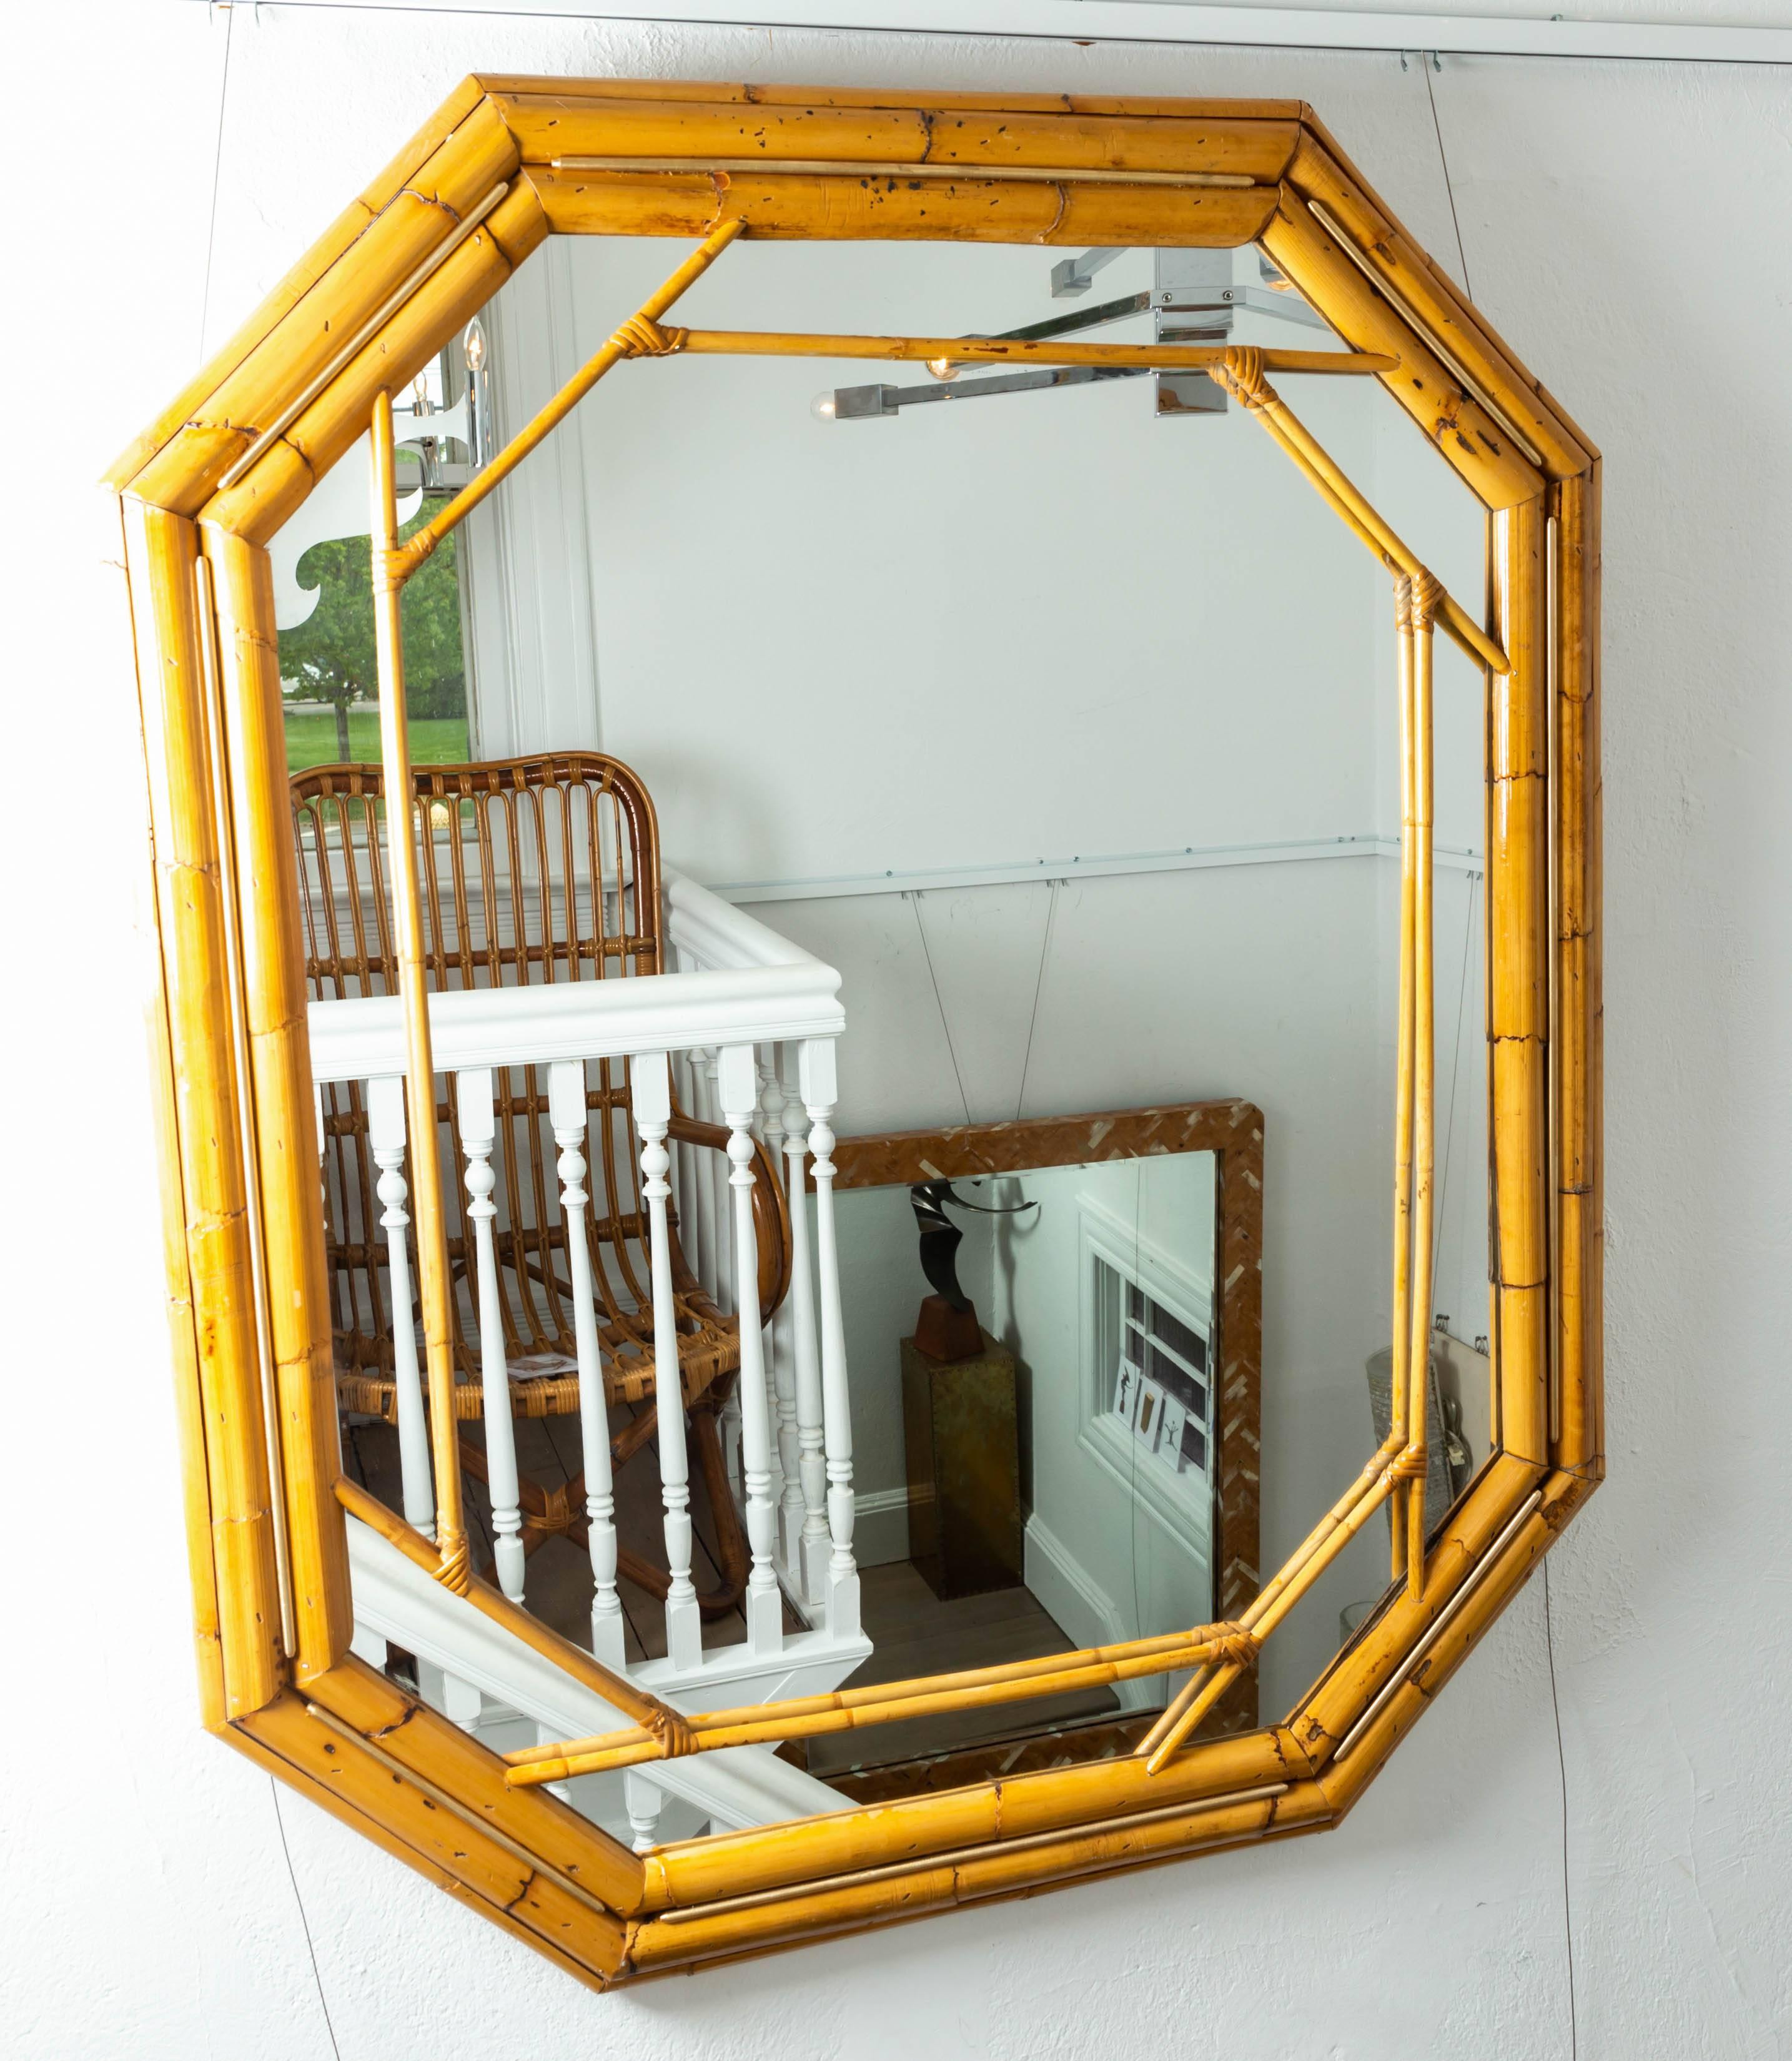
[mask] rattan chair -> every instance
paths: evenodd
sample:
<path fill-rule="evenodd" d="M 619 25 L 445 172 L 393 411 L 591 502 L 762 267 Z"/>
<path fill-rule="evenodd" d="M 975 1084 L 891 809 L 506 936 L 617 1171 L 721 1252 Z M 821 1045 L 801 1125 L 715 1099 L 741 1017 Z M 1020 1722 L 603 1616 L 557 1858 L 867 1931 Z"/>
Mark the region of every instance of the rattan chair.
<path fill-rule="evenodd" d="M 657 824 L 650 797 L 630 768 L 597 752 L 416 769 L 414 786 L 426 821 L 421 863 L 429 982 L 433 990 L 654 976 L 665 971 Z M 498 1287 L 514 1414 L 528 1419 L 573 1415 L 579 1407 L 573 1307 L 545 1079 L 523 1066 L 496 1073 Z M 305 770 L 292 777 L 291 795 L 310 994 L 318 999 L 396 992 L 379 766 L 339 764 Z M 608 1400 L 635 1412 L 611 1442 L 618 1467 L 648 1442 L 657 1423 L 651 1295 L 626 1061 L 594 1060 L 588 1092 L 588 1236 Z M 358 1084 L 324 1089 L 325 1183 L 339 1407 L 396 1423 L 392 1326 L 416 1315 L 389 1311 L 365 1099 Z M 684 1409 L 715 1525 L 721 1582 L 698 1600 L 710 1615 L 732 1608 L 743 1588 L 749 1559 L 726 1467 L 717 1414 L 738 1373 L 738 1323 L 707 1296 L 678 1251 L 674 1215 L 673 1251 Z M 483 1416 L 464 1191 L 450 1172 L 464 1167 L 451 1079 L 439 1110 L 454 1303 L 457 1418 Z M 768 1321 L 789 1286 L 791 1239 L 782 1191 L 762 1145 L 754 1159 L 761 1318 Z M 529 1553 L 557 1533 L 586 1543 L 582 1480 L 552 1487 L 523 1483 L 523 1544 Z M 662 1598 L 669 1583 L 657 1541 L 622 1539 L 618 1571 Z M 726 1154 L 727 1130 L 674 1111 L 670 1140 Z M 482 1480 L 484 1454 L 462 1435 L 463 1465 Z"/>

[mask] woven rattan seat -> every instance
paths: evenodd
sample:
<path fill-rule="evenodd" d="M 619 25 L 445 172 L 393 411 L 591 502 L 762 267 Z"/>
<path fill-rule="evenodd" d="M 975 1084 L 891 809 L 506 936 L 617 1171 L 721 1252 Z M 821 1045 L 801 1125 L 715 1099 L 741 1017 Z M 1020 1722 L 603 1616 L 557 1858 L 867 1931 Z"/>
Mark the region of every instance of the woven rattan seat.
<path fill-rule="evenodd" d="M 428 982 L 433 990 L 650 977 L 665 970 L 657 823 L 647 791 L 631 770 L 605 754 L 571 753 L 515 760 L 417 768 L 414 787 L 426 824 L 421 863 Z M 579 1408 L 573 1305 L 545 1068 L 496 1070 L 496 1244 L 502 1319 L 514 1414 L 529 1419 L 572 1415 Z M 310 994 L 319 1000 L 396 993 L 381 768 L 370 764 L 310 767 L 292 777 L 291 794 Z M 650 1285 L 626 1060 L 596 1059 L 587 1068 L 588 1241 L 606 1391 L 611 1405 L 645 1406 L 611 1442 L 619 1464 L 651 1437 L 657 1405 Z M 392 1327 L 417 1314 L 390 1311 L 364 1093 L 358 1083 L 322 1089 L 327 1228 L 338 1401 L 342 1410 L 397 1422 Z M 671 1248 L 683 1399 L 726 1563 L 744 1564 L 715 1415 L 739 1370 L 738 1319 L 719 1310 L 692 1274 L 678 1244 L 675 1213 Z M 461 1139 L 451 1079 L 438 1108 L 453 1303 L 456 1419 L 468 1423 L 484 1415 Z M 789 1284 L 789 1219 L 769 1154 L 757 1146 L 754 1164 L 761 1315 L 768 1319 Z M 525 1544 L 531 1550 L 555 1531 L 582 1539 L 582 1496 L 538 1489 L 525 1498 Z M 671 1142 L 726 1154 L 727 1131 L 674 1111 Z M 659 1594 L 667 1578 L 624 1546 L 624 1571 Z M 727 1607 L 739 1590 L 731 1563 L 724 1594 L 703 1599 L 706 1607 Z M 462 1443 L 469 1471 L 482 1475 L 482 1454 Z"/>

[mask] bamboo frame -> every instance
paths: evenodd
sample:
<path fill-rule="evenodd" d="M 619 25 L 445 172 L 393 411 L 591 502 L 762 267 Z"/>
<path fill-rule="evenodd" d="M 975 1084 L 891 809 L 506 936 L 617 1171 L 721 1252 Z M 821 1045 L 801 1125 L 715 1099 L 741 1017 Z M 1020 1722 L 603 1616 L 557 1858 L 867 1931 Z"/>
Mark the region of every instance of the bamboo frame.
<path fill-rule="evenodd" d="M 146 746 L 160 977 L 152 1022 L 164 1155 L 168 1295 L 184 1458 L 202 1712 L 214 1730 L 570 1972 L 601 1987 L 1086 1875 L 1337 1823 L 1602 1477 L 1598 458 L 1589 441 L 1406 234 L 1305 106 L 496 78 L 467 81 L 114 466 Z M 1392 1439 L 1236 1623 L 1239 1635 L 1146 1754 L 1061 1767 L 634 1856 L 354 1661 L 304 1024 L 298 986 L 266 542 L 370 418 L 550 232 L 647 234 L 703 241 L 733 236 L 1262 245 L 1382 382 L 1490 511 L 1490 614 L 1438 598 L 1438 622 L 1489 666 L 1488 888 L 1497 1454 L 1431 1539 L 1419 1539 L 1408 1495 L 1402 1583 L 1283 1723 L 1234 1738 L 1170 1739 L 1330 1551 L 1408 1479 Z M 1423 572 L 1278 402 L 1258 418 L 1393 570 L 1416 582 Z M 1414 882 L 1410 1207 L 1420 1207 L 1420 916 Z M 1423 1307 L 1411 1245 L 1406 1370 Z M 1430 638 L 1410 641 L 1415 737 L 1421 676 Z M 395 614 L 397 568 L 389 557 L 382 614 Z"/>

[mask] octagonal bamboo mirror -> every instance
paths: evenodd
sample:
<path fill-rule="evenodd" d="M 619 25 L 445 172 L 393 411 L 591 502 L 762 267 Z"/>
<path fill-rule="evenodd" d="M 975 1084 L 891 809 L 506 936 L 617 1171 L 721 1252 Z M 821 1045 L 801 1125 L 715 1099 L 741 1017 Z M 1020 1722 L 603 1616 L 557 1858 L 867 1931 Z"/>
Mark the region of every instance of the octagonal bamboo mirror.
<path fill-rule="evenodd" d="M 1596 454 L 1296 103 L 1030 100 L 600 82 L 470 80 L 117 466 L 156 850 L 170 1264 L 205 1719 L 218 1731 L 576 1975 L 601 1986 L 1161 1859 L 1336 1824 L 1599 1479 Z M 546 607 L 570 549 L 592 598 L 566 665 L 605 680 L 603 731 L 518 740 L 516 620 Z M 571 241 L 554 290 L 580 367 L 567 379 L 522 348 L 530 254 L 554 234 Z M 527 530 L 511 486 L 558 439 L 582 482 L 571 542 Z M 929 1038 L 965 1119 L 939 1127 L 914 1057 Z M 1014 1103 L 978 1122 L 966 1082 L 993 1053 Z"/>

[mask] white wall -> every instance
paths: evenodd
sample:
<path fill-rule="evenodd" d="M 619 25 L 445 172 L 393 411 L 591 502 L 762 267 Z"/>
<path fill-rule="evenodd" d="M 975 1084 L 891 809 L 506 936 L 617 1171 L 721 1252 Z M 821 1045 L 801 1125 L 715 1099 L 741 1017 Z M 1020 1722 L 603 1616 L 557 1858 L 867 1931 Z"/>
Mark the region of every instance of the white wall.
<path fill-rule="evenodd" d="M 523 650 L 479 673 L 480 696 L 555 711 L 525 746 L 559 742 L 568 702 L 595 680 L 594 734 L 645 776 L 677 862 L 717 884 L 914 880 L 906 914 L 863 893 L 814 909 L 782 899 L 758 913 L 807 942 L 818 921 L 845 979 L 842 1131 L 1231 1095 L 1253 1099 L 1267 1119 L 1263 1562 L 1274 1566 L 1341 1490 L 1338 1455 L 1374 1443 L 1362 1364 L 1388 1333 L 1390 1115 L 1398 864 L 1361 855 L 1366 837 L 1398 837 L 1392 604 L 1386 574 L 1246 414 L 1161 422 L 1148 382 L 909 409 L 894 422 L 817 422 L 817 391 L 874 378 L 925 386 L 922 369 L 858 362 L 694 357 L 619 368 L 578 414 L 577 454 L 506 498 L 555 509 L 576 498 L 590 546 L 589 602 L 565 610 L 593 630 L 546 662 L 540 689 L 506 691 L 508 675 L 540 662 Z M 696 326 L 949 334 L 1008 328 L 1050 313 L 1048 254 L 1032 248 L 772 243 L 734 247 L 674 311 Z M 1478 603 L 1485 570 L 1481 512 L 1390 398 L 1366 382 L 1286 381 L 1303 419 L 1456 590 Z M 584 241 L 552 252 L 500 294 L 496 333 L 526 347 L 495 370 L 501 425 L 521 426 L 669 271 L 663 241 Z M 1446 869 L 1440 879 L 1440 1107 L 1453 1116 L 1439 1301 L 1472 1338 L 1487 1328 L 1478 996 L 1461 981 L 1472 881 Z M 1332 844 L 1327 859 L 1070 884 L 1054 914 L 1048 886 L 922 891 L 930 873 L 1089 856 L 1273 846 Z M 1386 1544 L 1374 1528 L 1340 1557 L 1264 1663 L 1267 1703 L 1286 1707 L 1336 1651 L 1339 1609 L 1384 1586 Z M 1452 650 L 1440 677 L 1440 842 L 1471 850 L 1482 843 L 1481 684 Z M 870 1330 L 853 1384 L 874 1495 L 898 1479 L 888 1354 Z M 559 570 L 478 556 L 469 556 L 475 593 L 556 594 Z M 1135 250 L 1100 273 L 1101 298 L 1152 286 L 1151 254 Z M 1313 347 L 1314 332 L 1246 315 L 1238 340 Z M 919 1002 L 941 1020 L 925 1044 L 892 1034 Z M 973 1102 L 969 1047 L 1003 1087 Z M 1146 318 L 1102 332 L 1121 342 L 1150 335 Z M 1261 285 L 1250 251 L 1237 277 Z"/>
<path fill-rule="evenodd" d="M 1075 2054 L 1156 2043 L 1238 2056 L 1567 2055 L 1563 1858 L 1571 1899 L 1582 2055 L 1770 2055 L 1784 2041 L 1788 1779 L 1772 1746 L 1789 1683 L 1778 1632 L 1788 1537 L 1786 1220 L 1792 1200 L 1786 1060 L 1792 865 L 1784 829 L 1786 466 L 1785 78 L 1774 72 L 1451 60 L 1433 82 L 1382 58 L 994 44 L 239 8 L 226 18 L 156 3 L 40 15 L 9 50 L 24 82 L 7 136 L 30 316 L 6 331 L 15 481 L 8 568 L 14 960 L 13 1048 L 67 1091 L 18 1099 L 10 1137 L 13 1576 L 4 1594 L 15 1687 L 7 1703 L 3 2037 L 24 2056 L 326 2055 L 358 2055 L 486 2058 L 523 2050 L 662 2055 Z M 1428 90 L 1434 87 L 1473 290 L 1607 452 L 1606 714 L 1610 1480 L 1552 1561 L 1560 1771 L 1539 1583 L 1520 1599 L 1342 1831 L 596 2000 L 302 1803 L 194 1727 L 133 908 L 143 846 L 133 712 L 82 524 L 92 475 L 196 362 L 202 322 L 214 341 L 458 76 L 471 67 L 1306 95 L 1434 253 L 1454 255 Z M 1108 965 L 1096 882 L 1060 900 L 1066 971 L 1046 1002 L 1093 1011 Z M 1066 1107 L 1083 1084 L 1055 1061 L 1027 1094 Z M 73 151 L 57 82 L 80 78 L 86 148 Z M 973 1067 L 978 1096 L 1011 1092 L 990 1046 Z M 1298 1909 L 1298 1959 L 1271 1962 Z M 927 1035 L 912 986 L 894 1013 Z M 1149 1092 L 1151 1046 L 1125 1086 Z"/>

